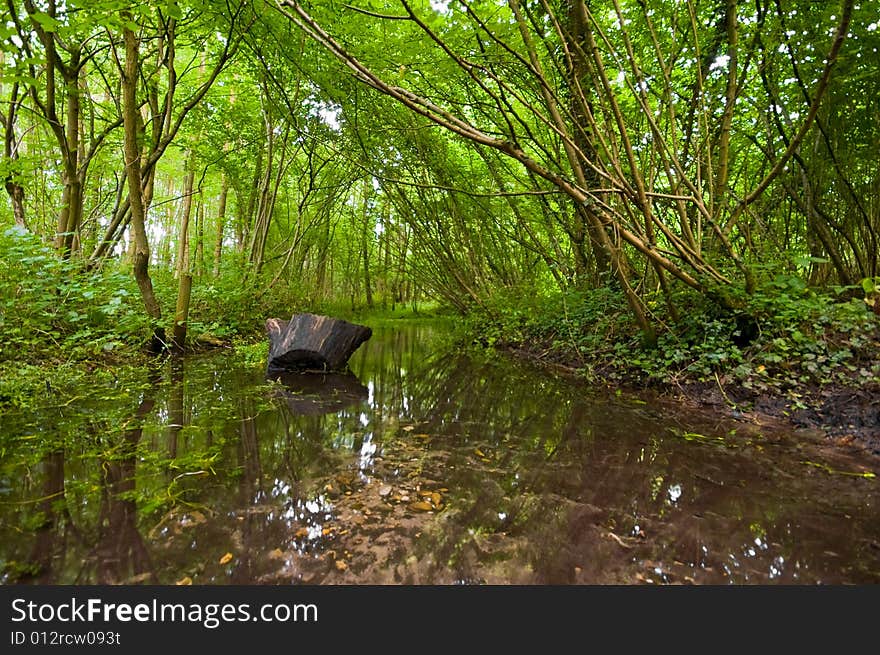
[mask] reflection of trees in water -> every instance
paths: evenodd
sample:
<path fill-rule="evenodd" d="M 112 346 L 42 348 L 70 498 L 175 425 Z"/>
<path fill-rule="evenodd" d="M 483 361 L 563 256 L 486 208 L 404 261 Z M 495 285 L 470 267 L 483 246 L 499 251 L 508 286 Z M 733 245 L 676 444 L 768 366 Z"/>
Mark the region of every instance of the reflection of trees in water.
<path fill-rule="evenodd" d="M 113 450 L 113 459 L 103 459 L 101 466 L 101 498 L 98 516 L 98 530 L 97 541 L 92 554 L 96 569 L 96 584 L 118 584 L 132 579 L 155 583 L 156 579 L 150 554 L 138 527 L 138 512 L 135 497 L 136 481 L 137 450 L 143 434 L 143 422 L 155 407 L 155 400 L 149 396 L 143 399 L 134 413 L 129 427 L 123 432 L 121 440 Z"/>
<path fill-rule="evenodd" d="M 72 525 L 66 507 L 64 477 L 64 450 L 54 450 L 45 455 L 41 464 L 43 480 L 40 499 L 36 506 L 37 517 L 40 523 L 34 529 L 33 541 L 25 567 L 13 581 L 19 583 L 48 584 L 57 584 L 58 580 L 54 565 L 57 560 L 63 559 L 68 532 L 64 528 L 65 518 L 67 525 Z"/>
<path fill-rule="evenodd" d="M 94 583 L 105 584 L 120 583 L 132 579 L 153 580 L 149 554 L 138 526 L 138 513 L 135 501 L 137 450 L 142 437 L 143 423 L 156 404 L 149 392 L 122 423 L 128 427 L 120 431 L 119 424 L 88 411 L 81 416 L 73 412 L 58 417 L 64 431 L 61 438 L 67 447 L 50 449 L 43 457 L 39 472 L 43 479 L 38 503 L 31 504 L 25 501 L 17 517 L 19 525 L 38 521 L 30 539 L 32 545 L 21 575 L 15 577 L 14 582 L 45 584 Z M 67 487 L 73 485 L 73 494 Z"/>
<path fill-rule="evenodd" d="M 679 437 L 684 432 L 725 435 L 733 426 L 697 416 L 676 415 L 603 397 L 578 394 L 578 387 L 503 361 L 478 366 L 453 352 L 420 358 L 405 346 L 394 350 L 410 357 L 391 366 L 390 374 L 407 369 L 404 396 L 388 396 L 377 382 L 376 411 L 408 413 L 418 422 L 416 431 L 432 435 L 425 449 L 450 450 L 449 458 L 430 474 L 453 489 L 454 507 L 432 543 L 421 542 L 420 551 L 461 561 L 467 578 L 466 547 L 474 532 L 519 540 L 538 582 L 572 582 L 600 552 L 619 562 L 640 559 L 658 581 L 672 578 L 669 568 L 679 561 L 678 578 L 702 576 L 703 581 L 794 581 L 795 563 L 813 560 L 817 578 L 838 579 L 841 573 L 818 550 L 832 541 L 836 554 L 850 553 L 853 561 L 877 560 L 869 551 L 877 536 L 863 533 L 835 538 L 824 533 L 829 526 L 803 502 L 807 496 L 829 501 L 820 512 L 839 513 L 833 505 L 847 495 L 856 506 L 852 481 L 845 480 L 838 495 L 824 495 L 814 482 L 780 470 L 777 459 L 790 463 L 800 456 L 785 448 L 747 446 L 749 429 L 739 424 L 740 437 L 713 437 L 698 445 Z M 653 570 L 661 565 L 668 570 L 659 576 Z M 476 449 L 488 457 L 473 457 Z M 787 493 L 778 487 L 784 479 Z M 388 372 L 379 370 L 377 381 Z"/>
<path fill-rule="evenodd" d="M 170 365 L 170 386 L 168 398 L 168 419 L 167 450 L 169 459 L 176 459 L 178 452 L 178 439 L 186 421 L 184 406 L 185 369 L 185 359 L 176 356 L 171 358 Z"/>
<path fill-rule="evenodd" d="M 240 474 L 238 495 L 239 499 L 238 506 L 243 508 L 262 504 L 267 497 L 263 486 L 263 474 L 260 457 L 260 447 L 258 439 L 253 403 L 245 399 L 241 401 L 241 419 L 239 423 L 239 438 L 236 444 L 236 449 Z M 262 517 L 255 513 L 242 513 L 243 518 L 237 528 L 240 533 L 241 548 L 238 560 L 233 568 L 233 574 L 230 582 L 234 584 L 246 584 L 252 581 L 255 575 L 254 556 L 265 549 L 265 537 Z"/>
<path fill-rule="evenodd" d="M 295 404 L 256 385 L 263 377 L 219 357 L 170 368 L 166 383 L 145 396 L 124 420 L 81 419 L 104 455 L 83 456 L 85 447 L 47 450 L 29 495 L 41 500 L 14 510 L 16 523 L 35 525 L 32 535 L 6 548 L 34 565 L 13 581 L 32 582 L 159 580 L 169 582 L 191 574 L 195 582 L 244 583 L 277 579 L 278 560 L 267 561 L 267 552 L 280 550 L 311 558 L 338 546 L 331 536 L 312 539 L 328 521 L 327 513 L 357 510 L 357 503 L 379 503 L 378 486 L 445 488 L 442 513 L 405 515 L 413 533 L 400 534 L 400 558 L 419 557 L 420 581 L 589 582 L 605 572 L 612 582 L 629 582 L 662 566 L 667 580 L 709 582 L 770 580 L 781 582 L 843 579 L 876 580 L 876 533 L 867 521 L 843 521 L 840 507 L 860 511 L 859 482 L 796 465 L 804 454 L 741 434 L 723 438 L 730 426 L 594 394 L 589 389 L 498 358 L 481 359 L 435 346 L 430 331 L 380 331 L 352 357 L 351 368 L 369 397 L 324 414 L 295 411 L 308 406 L 309 393 L 295 394 Z M 142 528 L 158 520 L 134 500 L 165 492 L 171 482 L 182 500 L 144 540 Z M 173 481 L 204 453 L 217 451 L 216 475 Z M 810 563 L 800 579 L 791 578 L 795 561 Z M 839 561 L 853 562 L 854 574 L 835 568 Z M 217 565 L 224 552 L 236 555 L 230 565 Z M 680 438 L 685 433 L 703 433 L 703 441 Z M 335 409 L 336 398 L 312 406 Z M 152 453 L 141 463 L 136 454 L 147 447 Z M 64 429 L 72 434 L 81 428 L 68 421 Z M 310 537 L 295 537 L 305 526 Z"/>

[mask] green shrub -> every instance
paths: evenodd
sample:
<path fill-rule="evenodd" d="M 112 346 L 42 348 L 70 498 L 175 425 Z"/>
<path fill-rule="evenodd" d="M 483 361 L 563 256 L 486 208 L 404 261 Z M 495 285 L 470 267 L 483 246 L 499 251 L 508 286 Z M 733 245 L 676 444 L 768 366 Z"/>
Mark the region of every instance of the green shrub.
<path fill-rule="evenodd" d="M 70 361 L 111 353 L 121 347 L 141 344 L 148 333 L 148 323 L 135 285 L 129 273 L 110 268 L 99 273 L 86 272 L 79 262 L 59 258 L 57 254 L 24 229 L 13 226 L 0 232 L 0 248 L 3 264 L 0 268 L 0 361 Z"/>

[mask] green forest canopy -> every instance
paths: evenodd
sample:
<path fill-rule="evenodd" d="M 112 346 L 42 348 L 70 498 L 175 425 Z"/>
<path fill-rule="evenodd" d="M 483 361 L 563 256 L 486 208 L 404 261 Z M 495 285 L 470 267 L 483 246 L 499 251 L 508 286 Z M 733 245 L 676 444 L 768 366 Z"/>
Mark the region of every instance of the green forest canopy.
<path fill-rule="evenodd" d="M 650 0 L 410 0 L 291 1 L 187 0 L 133 4 L 114 0 L 8 0 L 3 8 L 0 83 L 4 147 L 0 170 L 7 196 L 0 210 L 4 248 L 30 234 L 50 245 L 70 276 L 132 270 L 145 312 L 159 335 L 163 324 L 185 325 L 190 296 L 243 294 L 256 299 L 278 292 L 311 304 L 334 300 L 369 306 L 431 297 L 464 313 L 513 288 L 524 297 L 574 289 L 610 288 L 624 300 L 641 332 L 652 341 L 658 314 L 677 319 L 683 298 L 697 296 L 730 310 L 779 270 L 798 276 L 811 287 L 874 291 L 877 285 L 880 220 L 880 0 Z"/>

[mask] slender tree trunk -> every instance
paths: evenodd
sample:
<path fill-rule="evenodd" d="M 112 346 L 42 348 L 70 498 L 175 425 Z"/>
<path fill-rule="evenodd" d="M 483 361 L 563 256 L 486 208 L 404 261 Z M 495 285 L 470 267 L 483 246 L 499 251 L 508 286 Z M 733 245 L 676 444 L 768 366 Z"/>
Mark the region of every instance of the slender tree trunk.
<path fill-rule="evenodd" d="M 19 106 L 19 85 L 16 81 L 12 87 L 9 100 L 9 109 L 8 114 L 4 115 L 4 126 L 5 146 L 4 151 L 6 159 L 13 164 L 18 161 L 18 147 L 14 130 L 16 113 Z M 27 227 L 25 218 L 24 189 L 18 181 L 18 173 L 13 170 L 9 170 L 5 179 L 5 188 L 10 198 L 15 224 L 22 227 Z"/>
<path fill-rule="evenodd" d="M 62 204 L 58 220 L 56 246 L 65 258 L 70 255 L 75 241 L 74 237 L 80 226 L 83 209 L 83 186 L 79 171 L 80 139 L 80 118 L 81 110 L 79 80 L 80 54 L 79 50 L 73 50 L 68 69 L 70 75 L 65 84 L 67 95 L 66 130 L 66 144 L 64 162 Z"/>
<path fill-rule="evenodd" d="M 134 249 L 133 271 L 147 313 L 153 322 L 153 333 L 152 350 L 157 351 L 165 348 L 165 336 L 164 329 L 159 323 L 162 317 L 161 308 L 155 295 L 149 271 L 150 251 L 145 224 L 145 213 L 142 186 L 141 163 L 141 151 L 138 141 L 138 114 L 137 91 L 139 48 L 138 37 L 127 26 L 123 30 L 125 46 L 125 60 L 122 83 L 123 93 L 124 152 L 131 210 L 131 226 Z M 127 12 L 123 12 L 123 20 L 130 21 L 131 17 Z"/>
<path fill-rule="evenodd" d="M 103 260 L 118 243 L 130 221 L 130 201 L 125 193 L 126 183 L 126 172 L 123 171 L 122 179 L 117 180 L 116 199 L 110 223 L 104 231 L 104 235 L 100 238 L 88 260 L 89 269 L 97 268 Z"/>
<path fill-rule="evenodd" d="M 574 142 L 584 157 L 589 160 L 596 160 L 596 150 L 590 131 L 590 124 L 586 114 L 588 109 L 592 112 L 592 99 L 584 96 L 589 92 L 589 87 L 582 88 L 577 80 L 585 80 L 590 78 L 590 65 L 584 55 L 585 49 L 585 31 L 591 28 L 583 21 L 584 15 L 574 5 L 581 0 L 567 0 L 566 12 L 571 39 L 579 46 L 572 49 L 568 82 L 570 98 L 569 105 L 572 118 L 576 123 L 572 132 Z M 595 264 L 595 278 L 592 282 L 597 285 L 602 284 L 601 276 L 610 271 L 610 259 L 603 245 L 601 236 L 596 231 L 604 229 L 590 221 L 582 206 L 577 206 L 575 213 L 576 229 L 568 232 L 575 255 L 575 271 L 579 279 L 589 268 L 585 247 L 585 236 L 589 235 L 589 240 Z M 596 188 L 600 185 L 597 172 L 589 166 L 582 166 L 582 172 L 587 188 Z M 578 93 L 577 89 L 581 89 L 583 93 Z"/>
<path fill-rule="evenodd" d="M 192 276 L 188 271 L 180 274 L 175 316 L 175 322 L 173 330 L 173 343 L 175 351 L 180 352 L 184 351 L 188 326 L 188 313 L 190 304 L 192 283 Z"/>
<path fill-rule="evenodd" d="M 188 238 L 190 218 L 192 210 L 192 201 L 194 181 L 194 168 L 192 158 L 192 153 L 188 152 L 186 156 L 186 172 L 184 181 L 183 202 L 179 232 L 177 256 L 175 264 L 175 277 L 178 277 L 185 272 L 189 272 L 189 240 Z"/>
<path fill-rule="evenodd" d="M 250 239 L 250 231 L 259 198 L 261 185 L 260 184 L 263 174 L 262 168 L 263 164 L 263 148 L 258 148 L 254 169 L 254 173 L 248 197 L 247 206 L 245 213 L 239 217 L 238 250 L 242 253 Z"/>
<path fill-rule="evenodd" d="M 372 293 L 370 272 L 369 251 L 368 234 L 365 226 L 363 237 L 362 250 L 363 269 L 366 303 L 368 308 L 373 308 L 373 297 Z"/>
<path fill-rule="evenodd" d="M 21 227 L 28 227 L 25 219 L 24 194 L 24 190 L 22 186 L 13 181 L 13 177 L 10 175 L 6 182 L 5 187 L 9 195 L 13 210 L 15 224 Z"/>
<path fill-rule="evenodd" d="M 192 211 L 194 178 L 194 158 L 192 152 L 188 152 L 187 159 L 187 173 L 185 179 L 184 196 L 178 243 L 178 255 L 176 265 L 176 269 L 178 276 L 178 290 L 172 339 L 175 351 L 182 352 L 185 346 L 192 281 L 190 254 L 189 231 L 190 219 Z"/>
<path fill-rule="evenodd" d="M 199 279 L 203 274 L 205 267 L 204 244 L 204 226 L 205 204 L 202 192 L 200 190 L 196 213 L 196 242 L 195 265 L 195 274 Z"/>
<path fill-rule="evenodd" d="M 222 253 L 223 239 L 225 227 L 226 209 L 228 190 L 228 180 L 224 174 L 222 180 L 217 219 L 217 225 L 216 240 L 214 249 L 213 266 L 213 277 L 216 278 L 220 276 L 220 270 Z"/>

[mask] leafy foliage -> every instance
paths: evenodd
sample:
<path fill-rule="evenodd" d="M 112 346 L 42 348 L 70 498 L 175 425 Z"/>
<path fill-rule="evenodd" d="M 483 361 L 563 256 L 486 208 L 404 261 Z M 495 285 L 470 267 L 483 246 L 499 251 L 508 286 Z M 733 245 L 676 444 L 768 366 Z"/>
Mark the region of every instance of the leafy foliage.
<path fill-rule="evenodd" d="M 59 259 L 56 253 L 31 234 L 17 226 L 0 231 L 0 250 L 4 264 L 0 271 L 0 333 L 4 334 L 0 348 L 0 363 L 45 362 L 62 362 L 107 355 L 141 345 L 146 335 L 146 324 L 135 285 L 127 272 L 109 269 L 97 275 L 84 271 L 78 262 Z"/>
<path fill-rule="evenodd" d="M 483 346 L 524 349 L 543 360 L 574 366 L 591 378 L 643 383 L 677 383 L 697 381 L 728 381 L 756 391 L 783 391 L 828 384 L 857 386 L 880 380 L 880 322 L 860 298 L 847 299 L 809 289 L 800 277 L 780 273 L 762 285 L 739 312 L 724 311 L 696 294 L 677 299 L 688 319 L 675 323 L 667 316 L 662 316 L 669 328 L 660 334 L 656 347 L 644 349 L 618 295 L 607 289 L 525 298 L 520 294 L 499 297 L 469 320 L 464 333 L 475 336 L 475 342 Z M 650 303 L 658 312 L 663 312 L 662 297 Z"/>

